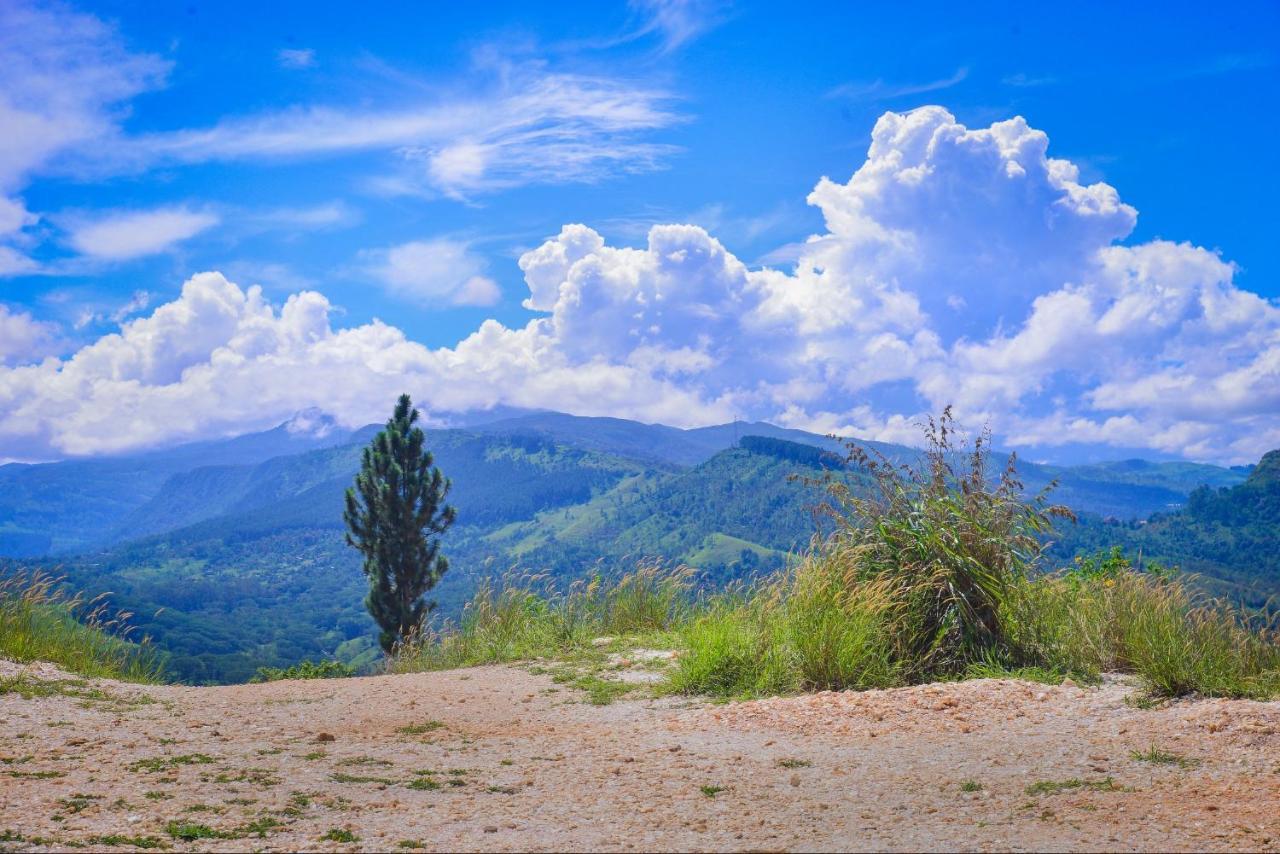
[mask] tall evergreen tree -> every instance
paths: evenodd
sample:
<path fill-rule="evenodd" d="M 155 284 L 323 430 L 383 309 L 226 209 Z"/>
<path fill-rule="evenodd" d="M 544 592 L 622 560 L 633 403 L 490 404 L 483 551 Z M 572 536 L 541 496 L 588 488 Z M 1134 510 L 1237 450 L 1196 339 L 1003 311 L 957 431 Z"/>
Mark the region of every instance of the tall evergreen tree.
<path fill-rule="evenodd" d="M 424 449 L 425 433 L 413 424 L 420 418 L 408 395 L 401 395 L 391 419 L 364 450 L 361 469 L 345 497 L 346 542 L 364 555 L 363 570 L 370 584 L 365 604 L 381 630 L 380 643 L 386 653 L 419 628 L 435 603 L 423 599 L 448 569 L 447 559 L 439 553 L 440 537 L 455 520 L 455 509 L 444 503 L 451 484 L 433 464 L 432 454 Z"/>

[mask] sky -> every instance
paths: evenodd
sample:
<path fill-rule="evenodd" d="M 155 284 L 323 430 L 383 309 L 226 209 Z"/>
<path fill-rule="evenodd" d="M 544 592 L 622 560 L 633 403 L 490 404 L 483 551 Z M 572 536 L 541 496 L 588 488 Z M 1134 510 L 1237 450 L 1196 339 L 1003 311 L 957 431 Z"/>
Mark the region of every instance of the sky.
<path fill-rule="evenodd" d="M 345 4 L 220 2 L 55 4 L 0 0 L 0 463 L 108 454 L 267 428 L 313 406 L 352 426 L 385 419 L 398 393 L 408 391 L 431 423 L 499 405 L 693 426 L 741 418 L 887 441 L 916 441 L 920 418 L 952 404 L 961 421 L 1041 460 L 1180 458 L 1238 465 L 1280 445 L 1280 181 L 1272 159 L 1280 127 L 1280 4 L 884 4 L 797 4 L 638 0 L 628 3 Z"/>

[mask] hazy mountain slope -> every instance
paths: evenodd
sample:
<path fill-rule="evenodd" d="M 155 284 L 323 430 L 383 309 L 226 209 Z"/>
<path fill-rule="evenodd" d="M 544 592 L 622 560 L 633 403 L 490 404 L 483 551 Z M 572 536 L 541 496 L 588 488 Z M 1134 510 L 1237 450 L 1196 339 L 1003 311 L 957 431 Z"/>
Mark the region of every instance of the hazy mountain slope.
<path fill-rule="evenodd" d="M 75 551 L 117 540 L 120 529 L 133 513 L 157 497 L 172 476 L 202 467 L 255 465 L 268 459 L 355 441 L 362 434 L 338 429 L 326 416 L 308 411 L 271 430 L 228 439 L 190 444 L 143 454 L 36 464 L 11 464 L 0 467 L 0 555 L 22 557 Z M 201 486 L 219 496 L 228 488 L 225 484 L 206 484 Z M 180 516 L 183 510 L 171 506 L 170 511 Z"/>

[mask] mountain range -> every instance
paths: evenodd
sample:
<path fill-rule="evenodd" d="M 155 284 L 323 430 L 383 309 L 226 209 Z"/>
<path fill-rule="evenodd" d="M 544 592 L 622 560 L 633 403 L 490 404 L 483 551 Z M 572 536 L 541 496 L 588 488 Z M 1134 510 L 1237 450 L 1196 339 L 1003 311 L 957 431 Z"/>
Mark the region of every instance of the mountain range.
<path fill-rule="evenodd" d="M 136 625 L 169 654 L 172 673 L 188 681 L 217 682 L 246 679 L 256 667 L 333 656 L 358 664 L 376 656 L 357 555 L 342 542 L 341 498 L 377 425 L 345 431 L 319 412 L 306 412 L 270 431 L 123 457 L 0 466 L 0 555 L 57 571 L 87 593 L 111 591 L 115 603 L 133 612 Z M 453 487 L 450 497 L 460 520 L 445 538 L 452 569 L 434 593 L 440 618 L 456 618 L 478 578 L 508 572 L 538 573 L 560 583 L 594 572 L 613 572 L 647 557 L 689 564 L 708 587 L 776 568 L 805 546 L 820 524 L 814 512 L 823 494 L 791 475 L 859 477 L 839 464 L 844 447 L 835 439 L 763 423 L 736 423 L 688 430 L 610 418 L 587 418 L 551 412 L 525 412 L 428 430 L 428 444 Z M 1191 463 L 1130 461 L 1065 467 L 1020 461 L 1017 469 L 1030 492 L 1058 482 L 1053 498 L 1074 508 L 1084 521 L 1061 532 L 1051 554 L 1061 560 L 1076 550 L 1117 542 L 1180 557 L 1178 541 L 1166 532 L 1184 530 L 1183 516 L 1221 503 L 1270 474 Z M 1198 571 L 1256 601 L 1280 583 L 1264 566 L 1235 566 L 1232 548 L 1213 550 L 1231 516 L 1190 549 Z M 895 462 L 919 453 L 905 446 L 865 442 Z M 1249 517 L 1264 539 L 1277 529 Z"/>

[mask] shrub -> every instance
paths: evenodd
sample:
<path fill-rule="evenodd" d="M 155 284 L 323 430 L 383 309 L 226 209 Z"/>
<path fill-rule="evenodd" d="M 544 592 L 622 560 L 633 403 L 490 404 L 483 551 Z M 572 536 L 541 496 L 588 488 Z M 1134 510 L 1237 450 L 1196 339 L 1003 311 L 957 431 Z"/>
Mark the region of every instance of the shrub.
<path fill-rule="evenodd" d="M 345 678 L 355 675 L 355 668 L 337 660 L 329 660 L 317 662 L 306 660 L 286 668 L 260 667 L 249 681 L 255 683 L 294 679 L 314 679 Z"/>

